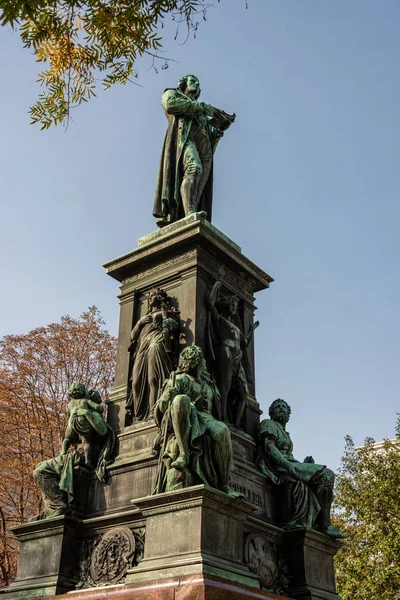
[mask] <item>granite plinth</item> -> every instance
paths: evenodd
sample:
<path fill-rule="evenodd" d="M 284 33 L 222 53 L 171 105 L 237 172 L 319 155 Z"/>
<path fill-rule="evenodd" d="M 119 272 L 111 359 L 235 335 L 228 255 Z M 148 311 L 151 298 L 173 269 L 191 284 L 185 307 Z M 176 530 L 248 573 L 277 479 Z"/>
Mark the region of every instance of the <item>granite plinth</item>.
<path fill-rule="evenodd" d="M 287 597 L 262 590 L 256 590 L 250 587 L 235 583 L 227 582 L 214 577 L 200 575 L 193 577 L 182 577 L 174 579 L 168 579 L 161 582 L 149 582 L 138 584 L 123 584 L 105 587 L 74 591 L 60 595 L 40 596 L 49 600 L 152 600 L 291 600 Z M 25 596 L 26 600 L 32 596 Z M 41 598 L 36 595 L 36 599 Z"/>

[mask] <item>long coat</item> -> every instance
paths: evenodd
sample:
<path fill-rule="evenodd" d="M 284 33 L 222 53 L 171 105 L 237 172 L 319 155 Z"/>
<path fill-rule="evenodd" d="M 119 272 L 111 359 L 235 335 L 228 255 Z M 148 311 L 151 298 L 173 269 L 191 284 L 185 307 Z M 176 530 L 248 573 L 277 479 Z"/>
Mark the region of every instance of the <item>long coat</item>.
<path fill-rule="evenodd" d="M 184 213 L 181 199 L 180 190 L 183 175 L 182 162 L 182 153 L 190 132 L 194 116 L 203 110 L 201 103 L 191 99 L 177 89 L 166 89 L 162 97 L 162 102 L 168 122 L 168 126 L 161 155 L 156 188 L 153 211 L 153 216 L 165 224 L 171 223 L 184 217 Z M 212 167 L 210 174 L 197 210 L 206 210 L 208 218 L 211 222 L 212 198 Z M 221 135 L 210 125 L 208 127 L 211 144 L 214 152 Z"/>

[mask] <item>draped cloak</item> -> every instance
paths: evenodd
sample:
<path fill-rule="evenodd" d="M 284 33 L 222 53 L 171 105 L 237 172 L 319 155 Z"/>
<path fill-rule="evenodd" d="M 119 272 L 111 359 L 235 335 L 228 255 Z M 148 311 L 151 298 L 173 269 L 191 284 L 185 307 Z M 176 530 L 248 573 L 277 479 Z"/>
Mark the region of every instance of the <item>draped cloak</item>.
<path fill-rule="evenodd" d="M 193 118 L 203 110 L 200 103 L 191 99 L 177 89 L 166 89 L 162 97 L 162 102 L 168 122 L 168 126 L 164 141 L 160 161 L 153 210 L 153 216 L 166 224 L 176 221 L 184 217 L 184 213 L 180 191 L 183 175 L 182 158 L 183 150 L 192 126 Z M 213 184 L 213 168 L 211 165 L 211 171 L 198 206 L 197 211 L 207 211 L 207 219 L 211 222 Z M 208 132 L 213 152 L 214 152 L 218 141 L 221 137 L 212 126 L 208 125 Z"/>
<path fill-rule="evenodd" d="M 272 483 L 279 485 L 291 481 L 293 486 L 292 493 L 292 499 L 294 512 L 288 525 L 294 524 L 312 528 L 321 509 L 318 499 L 314 492 L 315 487 L 329 487 L 333 485 L 334 475 L 326 466 L 314 463 L 301 463 L 292 456 L 293 444 L 289 434 L 281 424 L 271 419 L 264 419 L 260 425 L 260 438 L 263 446 L 263 438 L 267 437 L 273 439 L 276 447 L 288 461 L 294 464 L 301 480 L 295 479 L 283 468 L 277 465 L 267 456 L 262 451 L 257 461 L 262 468 L 262 472 L 267 476 Z"/>

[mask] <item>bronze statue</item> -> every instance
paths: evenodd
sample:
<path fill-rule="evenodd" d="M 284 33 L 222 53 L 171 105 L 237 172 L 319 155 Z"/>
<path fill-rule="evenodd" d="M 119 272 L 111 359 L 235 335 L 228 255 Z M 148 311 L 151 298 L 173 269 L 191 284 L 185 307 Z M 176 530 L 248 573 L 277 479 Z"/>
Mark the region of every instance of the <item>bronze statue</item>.
<path fill-rule="evenodd" d="M 156 400 L 159 395 L 164 380 L 168 378 L 170 373 L 177 362 L 179 351 L 179 334 L 180 318 L 179 311 L 172 305 L 170 297 L 161 288 L 154 288 L 149 292 L 147 314 L 138 321 L 131 333 L 131 342 L 128 350 L 133 354 L 132 384 L 131 393 L 126 406 L 126 411 L 128 418 L 132 418 L 136 421 L 142 421 L 152 416 Z"/>
<path fill-rule="evenodd" d="M 160 429 L 157 450 L 159 454 L 159 466 L 155 493 L 176 489 L 202 483 L 234 495 L 239 495 L 229 488 L 228 482 L 232 459 L 232 452 L 230 432 L 226 424 L 214 418 L 213 413 L 219 413 L 219 393 L 214 383 L 205 372 L 205 363 L 201 348 L 197 346 L 190 346 L 181 351 L 177 371 L 173 372 L 165 384 L 155 410 L 155 419 Z"/>
<path fill-rule="evenodd" d="M 73 507 L 68 496 L 72 497 L 72 503 L 75 493 L 77 469 L 86 474 L 89 482 L 93 469 L 99 480 L 105 483 L 107 477 L 106 468 L 112 461 L 114 453 L 116 438 L 113 430 L 103 417 L 104 406 L 100 409 L 101 398 L 98 392 L 91 389 L 87 390 L 83 384 L 78 383 L 70 385 L 69 392 L 71 400 L 68 405 L 67 410 L 69 417 L 60 455 L 39 463 L 33 473 L 33 478 L 41 490 L 43 502 L 43 511 L 35 519 L 39 519 L 72 513 Z"/>
<path fill-rule="evenodd" d="M 289 518 L 282 525 L 287 529 L 298 527 L 314 528 L 334 538 L 342 538 L 347 537 L 331 524 L 330 511 L 333 499 L 334 473 L 324 465 L 316 464 L 310 455 L 301 463 L 293 457 L 293 445 L 289 434 L 286 430 L 286 425 L 290 417 L 291 410 L 288 404 L 282 399 L 276 399 L 269 408 L 270 419 L 265 419 L 260 423 L 259 432 L 260 453 L 258 461 L 261 471 L 274 484 L 278 486 L 284 486 L 289 495 L 283 501 L 284 513 L 289 514 Z"/>
<path fill-rule="evenodd" d="M 211 318 L 210 345 L 210 353 L 213 364 L 212 373 L 221 394 L 221 419 L 225 422 L 229 422 L 240 428 L 243 415 L 246 405 L 248 390 L 247 381 L 252 382 L 249 363 L 245 349 L 252 343 L 254 331 L 259 325 L 258 321 L 251 325 L 246 336 L 242 331 L 242 327 L 238 313 L 238 298 L 232 295 L 220 300 L 219 294 L 222 283 L 220 280 L 215 282 L 208 300 L 208 306 Z"/>
<path fill-rule="evenodd" d="M 71 399 L 67 407 L 68 422 L 62 446 L 61 454 L 66 455 L 71 444 L 77 444 L 81 437 L 85 458 L 85 462 L 88 468 L 93 468 L 93 454 L 96 449 L 90 441 L 91 433 L 95 431 L 100 437 L 107 435 L 107 424 L 103 416 L 105 408 L 103 404 L 99 392 L 91 389 L 87 390 L 83 384 L 72 384 L 69 389 L 69 395 Z"/>
<path fill-rule="evenodd" d="M 161 156 L 153 210 L 153 214 L 159 228 L 198 211 L 204 211 L 204 215 L 211 221 L 212 198 L 212 174 L 213 154 L 224 132 L 235 119 L 235 115 L 230 115 L 219 109 L 199 101 L 200 89 L 199 80 L 193 75 L 186 75 L 180 79 L 176 88 L 166 89 L 162 97 L 162 104 L 168 120 L 168 127 Z"/>

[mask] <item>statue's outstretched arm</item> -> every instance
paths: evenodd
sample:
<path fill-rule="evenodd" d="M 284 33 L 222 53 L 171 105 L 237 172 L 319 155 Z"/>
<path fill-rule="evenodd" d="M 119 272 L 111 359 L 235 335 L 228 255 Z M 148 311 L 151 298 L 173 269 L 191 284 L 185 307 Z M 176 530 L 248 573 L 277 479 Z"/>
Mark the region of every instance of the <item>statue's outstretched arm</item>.
<path fill-rule="evenodd" d="M 217 322 L 219 318 L 219 314 L 217 309 L 215 305 L 217 301 L 222 282 L 218 280 L 214 283 L 208 299 L 208 307 L 211 314 L 211 316 L 215 324 Z"/>
<path fill-rule="evenodd" d="M 206 103 L 193 100 L 183 94 L 180 93 L 173 89 L 164 92 L 162 99 L 162 104 L 167 113 L 174 115 L 192 117 L 199 114 L 203 114 L 207 116 L 219 119 L 225 115 L 224 111 Z"/>
<path fill-rule="evenodd" d="M 162 97 L 162 103 L 163 107 L 169 114 L 176 115 L 180 115 L 193 116 L 204 113 L 204 103 L 198 102 L 178 93 L 174 90 L 167 90 Z"/>
<path fill-rule="evenodd" d="M 245 337 L 245 344 L 247 348 L 252 342 L 254 337 L 254 333 L 255 329 L 257 329 L 259 325 L 259 321 L 258 320 L 251 324 L 250 325 L 248 331 Z"/>

